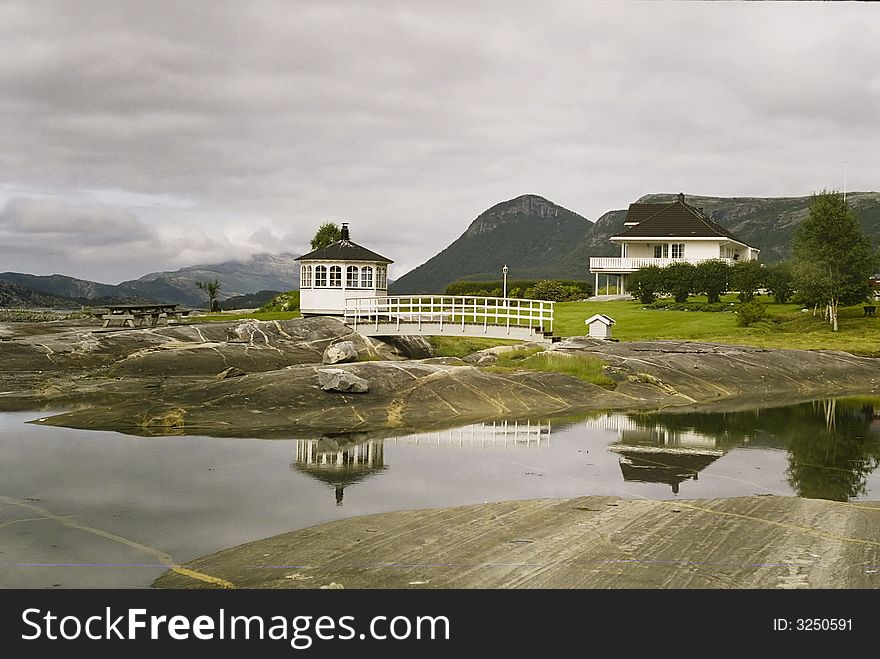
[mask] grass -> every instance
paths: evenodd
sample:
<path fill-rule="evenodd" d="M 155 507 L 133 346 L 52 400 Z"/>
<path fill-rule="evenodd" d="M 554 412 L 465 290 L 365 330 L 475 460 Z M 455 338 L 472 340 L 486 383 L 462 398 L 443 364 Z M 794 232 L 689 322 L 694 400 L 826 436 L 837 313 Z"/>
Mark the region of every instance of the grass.
<path fill-rule="evenodd" d="M 735 313 L 719 312 L 694 312 L 646 309 L 636 300 L 558 303 L 555 308 L 554 333 L 559 336 L 582 336 L 588 333 L 583 320 L 597 313 L 607 314 L 617 322 L 612 329 L 613 338 L 623 341 L 666 340 L 701 341 L 773 348 L 785 348 L 809 350 L 839 350 L 865 356 L 880 356 L 880 317 L 864 316 L 862 304 L 840 309 L 839 329 L 836 333 L 822 317 L 821 310 L 815 318 L 811 312 L 802 312 L 799 304 L 776 304 L 769 298 L 759 296 L 759 300 L 767 305 L 768 316 L 766 320 L 749 327 L 738 327 Z M 725 296 L 722 301 L 737 303 L 736 296 Z M 706 298 L 690 298 L 698 301 Z"/>
<path fill-rule="evenodd" d="M 498 355 L 495 365 L 486 369 L 493 372 L 508 372 L 522 369 L 561 373 L 602 386 L 612 387 L 614 383 L 603 371 L 604 363 L 599 359 L 591 355 L 583 354 L 568 354 L 552 352 L 545 352 L 540 348 L 531 348 L 510 351 Z"/>
<path fill-rule="evenodd" d="M 516 345 L 520 341 L 483 338 L 443 336 L 425 336 L 426 340 L 430 343 L 436 355 L 442 357 L 456 357 L 461 358 L 469 355 L 481 350 L 502 345 Z"/>
<path fill-rule="evenodd" d="M 201 315 L 188 318 L 185 324 L 221 322 L 230 322 L 251 319 L 264 321 L 281 320 L 288 320 L 300 317 L 299 311 L 292 311 L 288 312 L 274 311 L 266 312 L 258 311 L 248 313 L 236 314 L 232 313 L 210 314 Z"/>

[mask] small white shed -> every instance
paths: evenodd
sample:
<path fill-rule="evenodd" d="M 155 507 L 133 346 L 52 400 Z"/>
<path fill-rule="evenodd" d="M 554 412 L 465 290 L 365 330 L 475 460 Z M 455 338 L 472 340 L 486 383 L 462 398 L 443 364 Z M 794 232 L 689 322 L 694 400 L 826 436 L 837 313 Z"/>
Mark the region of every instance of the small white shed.
<path fill-rule="evenodd" d="M 615 324 L 614 320 L 608 316 L 603 314 L 597 314 L 585 320 L 585 324 L 589 327 L 589 336 L 592 338 L 607 339 L 611 339 L 611 326 Z"/>

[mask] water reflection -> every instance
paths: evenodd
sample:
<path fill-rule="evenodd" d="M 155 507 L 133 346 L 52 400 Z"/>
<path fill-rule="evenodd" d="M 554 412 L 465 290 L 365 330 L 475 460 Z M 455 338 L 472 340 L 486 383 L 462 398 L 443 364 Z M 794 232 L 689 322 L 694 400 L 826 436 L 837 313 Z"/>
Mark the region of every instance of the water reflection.
<path fill-rule="evenodd" d="M 619 439 L 608 449 L 620 455 L 620 468 L 625 481 L 668 483 L 677 494 L 680 484 L 687 480 L 697 480 L 700 472 L 731 450 L 737 448 L 774 448 L 787 450 L 788 456 L 787 481 L 798 496 L 843 501 L 864 496 L 867 492 L 866 478 L 880 465 L 880 400 L 854 399 L 821 400 L 792 406 L 723 413 L 698 413 L 612 414 L 584 422 L 588 427 L 616 431 Z"/>
<path fill-rule="evenodd" d="M 297 442 L 297 453 L 296 462 L 290 466 L 296 470 L 322 481 L 332 486 L 335 492 L 336 506 L 342 506 L 345 487 L 361 481 L 386 469 L 384 462 L 384 444 L 382 439 L 364 439 L 364 434 L 350 435 L 326 436 L 316 440 L 301 440 Z"/>
<path fill-rule="evenodd" d="M 372 436 L 367 433 L 347 433 L 325 436 L 319 439 L 302 439 L 297 441 L 296 461 L 290 468 L 313 477 L 333 487 L 337 506 L 343 505 L 345 488 L 384 471 L 388 467 L 385 463 L 385 441 L 426 446 L 443 446 L 459 448 L 541 448 L 549 445 L 552 425 L 547 421 L 515 420 L 474 424 L 440 431 L 388 438 Z"/>

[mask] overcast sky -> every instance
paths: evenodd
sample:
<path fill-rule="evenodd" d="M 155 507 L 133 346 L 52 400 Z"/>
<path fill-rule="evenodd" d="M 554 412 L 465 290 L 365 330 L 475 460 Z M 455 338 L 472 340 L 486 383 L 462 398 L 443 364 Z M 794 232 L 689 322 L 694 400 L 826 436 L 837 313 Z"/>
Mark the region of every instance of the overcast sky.
<path fill-rule="evenodd" d="M 302 254 L 320 223 L 349 221 L 353 240 L 394 260 L 390 276 L 399 277 L 453 242 L 477 215 L 495 203 L 527 193 L 539 194 L 592 220 L 654 191 L 723 196 L 799 196 L 844 186 L 851 191 L 880 189 L 880 7 L 871 3 L 486 1 L 375 2 L 69 1 L 0 1 L 0 271 L 65 274 L 114 284 L 153 271 L 243 257 L 260 252 Z"/>

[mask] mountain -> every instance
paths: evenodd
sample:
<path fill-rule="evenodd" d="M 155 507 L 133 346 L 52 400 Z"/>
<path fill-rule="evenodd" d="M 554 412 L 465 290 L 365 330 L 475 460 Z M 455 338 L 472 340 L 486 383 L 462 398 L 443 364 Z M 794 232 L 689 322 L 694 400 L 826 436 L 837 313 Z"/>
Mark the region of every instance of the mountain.
<path fill-rule="evenodd" d="M 579 244 L 592 226 L 587 219 L 540 196 L 527 194 L 495 205 L 479 215 L 456 241 L 425 263 L 397 279 L 389 288 L 390 293 L 413 294 L 442 292 L 449 283 L 458 280 L 500 280 L 502 267 L 506 264 L 509 269 L 509 277 L 516 279 L 543 278 L 586 279 L 582 265 L 569 257 L 573 246 Z"/>
<path fill-rule="evenodd" d="M 431 259 L 397 279 L 389 292 L 398 294 L 442 293 L 448 284 L 457 280 L 501 280 L 501 266 L 508 264 L 510 278 L 523 279 L 548 278 L 590 280 L 589 257 L 620 255 L 620 248 L 608 239 L 622 232 L 627 209 L 610 210 L 593 222 L 538 195 L 524 195 L 495 205 L 479 215 L 459 238 Z M 791 257 L 791 242 L 796 228 L 808 215 L 812 196 L 767 198 L 751 197 L 717 197 L 686 194 L 686 201 L 704 212 L 746 242 L 761 249 L 760 260 L 768 264 Z M 852 192 L 847 194 L 847 202 L 857 216 L 863 229 L 875 245 L 880 244 L 880 192 Z M 655 193 L 645 195 L 634 201 L 642 203 L 674 202 L 678 193 Z"/>
<path fill-rule="evenodd" d="M 78 309 L 81 305 L 71 298 L 43 293 L 23 285 L 0 279 L 0 309 L 36 308 L 57 309 Z"/>
<path fill-rule="evenodd" d="M 172 272 L 151 273 L 138 279 L 122 282 L 120 288 L 160 302 L 173 302 L 193 306 L 205 306 L 207 302 L 205 293 L 197 287 L 196 282 L 218 280 L 221 284 L 219 300 L 264 290 L 288 291 L 299 287 L 299 266 L 294 260 L 297 256 L 289 254 L 274 255 L 260 254 L 243 261 L 230 261 L 218 264 L 189 266 Z"/>
<path fill-rule="evenodd" d="M 210 281 L 216 278 L 221 284 L 219 300 L 268 290 L 285 292 L 299 287 L 299 269 L 294 256 L 288 254 L 276 255 L 260 254 L 243 261 L 231 261 L 218 264 L 189 266 L 172 272 L 151 273 L 135 280 L 125 281 L 115 286 L 61 275 L 42 276 L 10 272 L 0 273 L 0 282 L 21 287 L 31 292 L 17 291 L 14 298 L 23 300 L 22 304 L 4 306 L 57 306 L 64 298 L 68 309 L 84 305 L 94 306 L 110 303 L 133 303 L 149 301 L 180 304 L 200 308 L 207 305 L 207 296 L 195 283 L 199 281 Z M 54 304 L 39 302 L 24 304 L 27 299 L 37 300 L 41 296 L 56 299 Z M 8 292 L 9 299 L 13 300 L 13 292 Z"/>

